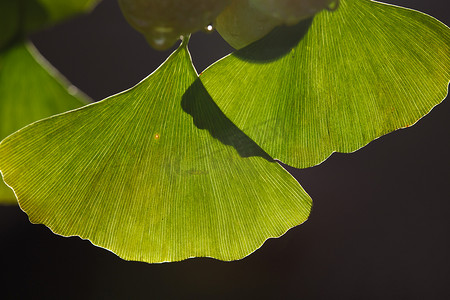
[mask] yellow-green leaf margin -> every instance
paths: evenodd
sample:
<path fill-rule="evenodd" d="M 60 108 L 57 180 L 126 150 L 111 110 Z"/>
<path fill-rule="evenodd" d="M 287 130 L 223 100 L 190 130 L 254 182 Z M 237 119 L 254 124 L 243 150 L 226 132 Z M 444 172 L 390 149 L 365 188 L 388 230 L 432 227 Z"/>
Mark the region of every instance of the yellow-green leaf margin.
<path fill-rule="evenodd" d="M 56 233 L 65 236 L 77 235 L 112 251 L 124 259 L 151 262 L 177 261 L 193 257 L 212 257 L 222 260 L 235 260 L 245 257 L 263 244 L 266 239 L 279 236 L 308 218 L 312 201 L 295 179 L 273 160 L 223 115 L 203 88 L 192 65 L 186 46 L 181 46 L 157 71 L 132 89 L 83 108 L 46 119 L 21 129 L 0 143 L 0 169 L 5 180 L 14 190 L 21 206 L 33 223 L 43 223 Z"/>
<path fill-rule="evenodd" d="M 295 26 L 279 28 L 261 40 L 221 60 L 206 70 L 200 77 L 206 89 L 225 115 L 270 155 L 292 166 L 302 168 L 313 166 L 323 161 L 333 152 L 353 152 L 375 139 L 394 130 L 413 125 L 446 97 L 450 78 L 450 29 L 439 21 L 420 12 L 367 0 L 341 0 L 338 9 L 332 12 L 325 10 L 314 17 Z"/>

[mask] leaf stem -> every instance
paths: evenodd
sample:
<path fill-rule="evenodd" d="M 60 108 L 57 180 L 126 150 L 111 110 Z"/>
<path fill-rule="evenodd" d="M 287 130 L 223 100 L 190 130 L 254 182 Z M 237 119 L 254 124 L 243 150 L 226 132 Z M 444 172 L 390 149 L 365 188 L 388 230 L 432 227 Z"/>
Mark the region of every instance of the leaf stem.
<path fill-rule="evenodd" d="M 181 41 L 182 41 L 180 45 L 180 49 L 182 47 L 187 47 L 188 44 L 191 36 L 191 34 L 187 34 L 189 35 L 184 35 L 181 37 Z"/>

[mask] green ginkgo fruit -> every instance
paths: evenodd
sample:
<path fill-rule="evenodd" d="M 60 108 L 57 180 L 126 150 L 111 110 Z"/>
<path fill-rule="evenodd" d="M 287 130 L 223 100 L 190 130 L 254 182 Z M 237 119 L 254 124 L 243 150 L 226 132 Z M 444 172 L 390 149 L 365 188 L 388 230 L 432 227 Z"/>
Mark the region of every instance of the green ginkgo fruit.
<path fill-rule="evenodd" d="M 254 7 L 262 12 L 271 16 L 279 20 L 284 24 L 289 25 L 293 25 L 304 19 L 311 17 L 322 10 L 329 7 L 337 6 L 338 0 L 249 0 Z"/>
<path fill-rule="evenodd" d="M 249 0 L 233 0 L 232 4 L 225 9 L 217 18 L 214 23 L 214 26 L 220 34 L 233 48 L 238 49 L 242 48 L 263 37 L 275 27 L 282 24 L 279 20 L 255 8 Z"/>
<path fill-rule="evenodd" d="M 221 35 L 230 45 L 236 49 L 242 48 L 265 36 L 277 26 L 282 25 L 293 25 L 303 20 L 311 17 L 325 8 L 335 8 L 339 0 L 233 0 L 232 4 L 225 9 L 217 18 L 214 24 L 217 30 Z"/>
<path fill-rule="evenodd" d="M 187 1 L 177 0 L 119 0 L 119 4 L 126 19 L 133 27 L 144 35 L 151 46 L 156 49 L 163 50 L 170 48 L 181 36 L 197 31 L 209 25 L 230 2 L 232 0 L 191 0 Z"/>

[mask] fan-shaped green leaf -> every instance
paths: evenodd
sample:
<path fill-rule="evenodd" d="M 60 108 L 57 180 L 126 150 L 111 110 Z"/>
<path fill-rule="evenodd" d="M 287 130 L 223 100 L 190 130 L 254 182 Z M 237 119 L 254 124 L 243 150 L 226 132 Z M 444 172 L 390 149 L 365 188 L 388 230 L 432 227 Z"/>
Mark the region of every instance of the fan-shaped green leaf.
<path fill-rule="evenodd" d="M 265 38 L 221 60 L 205 71 L 200 77 L 209 93 L 226 116 L 270 155 L 290 165 L 297 167 L 307 167 L 320 163 L 334 151 L 352 152 L 384 134 L 413 124 L 446 97 L 450 75 L 450 31 L 448 27 L 427 15 L 411 10 L 366 0 L 341 0 L 339 8 L 333 12 L 324 11 L 311 20 L 307 20 L 293 27 L 280 28 Z"/>
<path fill-rule="evenodd" d="M 79 93 L 75 87 L 71 86 L 44 60 L 33 46 L 28 43 L 15 45 L 0 53 L 0 140 L 22 127 L 40 119 L 75 108 L 79 107 L 85 102 L 84 96 Z M 12 191 L 0 180 L 0 203 L 15 203 L 17 202 Z"/>
<path fill-rule="evenodd" d="M 224 260 L 230 260 L 242 258 L 258 248 L 267 238 L 280 236 L 290 228 L 305 221 L 310 211 L 310 198 L 293 178 L 225 117 L 206 92 L 193 69 L 187 49 L 183 45 L 154 73 L 134 88 L 100 102 L 32 124 L 5 139 L 0 145 L 0 169 L 6 182 L 13 187 L 22 209 L 27 212 L 32 222 L 46 224 L 55 232 L 65 236 L 76 235 L 90 240 L 95 244 L 111 250 L 126 259 L 150 262 L 176 261 L 195 256 L 209 256 Z"/>

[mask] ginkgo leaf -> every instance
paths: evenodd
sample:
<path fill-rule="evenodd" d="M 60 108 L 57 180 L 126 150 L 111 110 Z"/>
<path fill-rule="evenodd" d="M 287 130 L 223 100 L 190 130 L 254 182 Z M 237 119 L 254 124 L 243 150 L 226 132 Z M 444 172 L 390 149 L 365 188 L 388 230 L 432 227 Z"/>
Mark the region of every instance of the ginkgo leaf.
<path fill-rule="evenodd" d="M 0 169 L 5 180 L 14 190 L 21 206 L 33 223 L 44 223 L 56 233 L 66 236 L 76 235 L 88 239 L 96 245 L 109 249 L 124 259 L 151 262 L 177 261 L 191 257 L 212 257 L 223 260 L 232 260 L 242 258 L 261 246 L 267 238 L 280 236 L 290 228 L 305 221 L 310 213 L 311 200 L 295 179 L 273 160 L 223 115 L 206 92 L 193 69 L 187 49 L 184 43 L 157 71 L 132 89 L 91 105 L 37 122 L 20 130 L 0 143 Z"/>
<path fill-rule="evenodd" d="M 0 5 L 0 49 L 6 48 L 9 44 L 14 42 L 30 33 L 79 14 L 90 12 L 100 0 L 20 0 L 1 0 Z"/>
<path fill-rule="evenodd" d="M 43 118 L 79 107 L 86 102 L 86 97 L 79 92 L 75 87 L 69 85 L 49 64 L 37 51 L 31 43 L 21 43 L 11 47 L 0 53 L 0 140 L 26 125 Z M 14 193 L 0 180 L 0 203 L 17 203 Z"/>
<path fill-rule="evenodd" d="M 100 2 L 100 0 L 63 0 L 65 1 L 57 0 L 37 0 L 47 12 L 48 17 L 48 21 L 52 23 L 63 20 L 72 16 L 82 13 L 88 12 L 94 8 L 96 4 Z"/>
<path fill-rule="evenodd" d="M 282 27 L 255 43 L 219 61 L 204 72 L 200 77 L 206 89 L 226 116 L 271 156 L 295 167 L 308 167 L 320 163 L 333 152 L 353 152 L 374 139 L 394 130 L 412 125 L 446 97 L 450 75 L 450 29 L 435 19 L 420 12 L 366 0 L 341 0 L 339 8 L 333 12 L 325 11 L 293 27 Z"/>
<path fill-rule="evenodd" d="M 16 34 L 20 29 L 20 11 L 19 2 L 15 0 L 8 1 L 0 1 L 0 50 L 6 45 L 13 40 Z"/>

